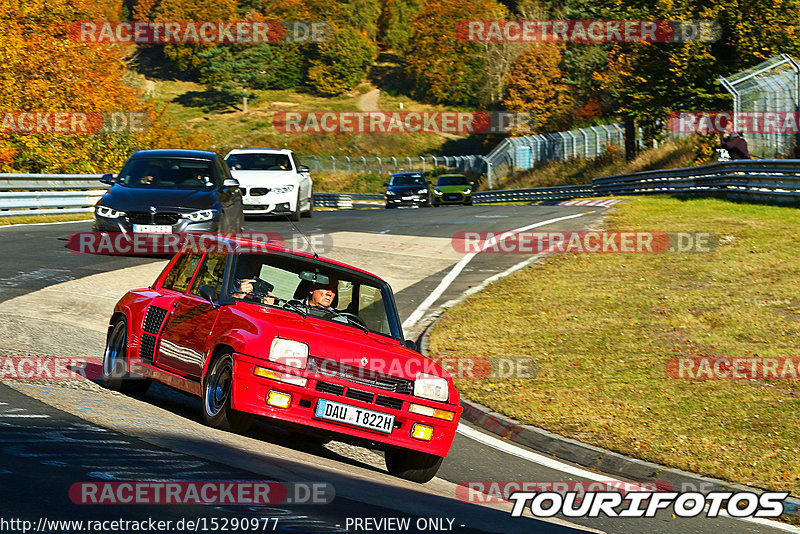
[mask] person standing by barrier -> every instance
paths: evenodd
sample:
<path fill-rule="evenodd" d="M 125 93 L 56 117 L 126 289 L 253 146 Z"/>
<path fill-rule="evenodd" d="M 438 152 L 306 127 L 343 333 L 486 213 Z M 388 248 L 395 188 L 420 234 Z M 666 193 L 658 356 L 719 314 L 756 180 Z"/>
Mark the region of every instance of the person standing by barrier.
<path fill-rule="evenodd" d="M 732 160 L 752 159 L 749 153 L 747 142 L 739 133 L 731 129 L 728 133 L 728 135 L 722 138 L 721 143 L 722 147 L 727 150 Z"/>

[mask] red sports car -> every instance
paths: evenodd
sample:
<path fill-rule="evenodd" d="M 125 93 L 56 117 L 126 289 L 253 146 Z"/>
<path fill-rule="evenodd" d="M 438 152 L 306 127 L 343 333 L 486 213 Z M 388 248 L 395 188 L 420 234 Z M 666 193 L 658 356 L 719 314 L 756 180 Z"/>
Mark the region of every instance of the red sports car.
<path fill-rule="evenodd" d="M 425 483 L 433 477 L 450 449 L 461 412 L 460 398 L 447 371 L 415 351 L 413 341 L 405 342 L 391 287 L 377 276 L 341 263 L 266 244 L 219 236 L 205 236 L 203 250 L 188 246 L 175 256 L 151 287 L 129 291 L 118 303 L 110 321 L 103 364 L 103 382 L 107 387 L 129 391 L 143 390 L 154 380 L 201 397 L 204 420 L 212 427 L 244 432 L 254 416 L 266 417 L 304 432 L 309 438 L 345 440 L 384 450 L 387 469 L 394 476 Z"/>

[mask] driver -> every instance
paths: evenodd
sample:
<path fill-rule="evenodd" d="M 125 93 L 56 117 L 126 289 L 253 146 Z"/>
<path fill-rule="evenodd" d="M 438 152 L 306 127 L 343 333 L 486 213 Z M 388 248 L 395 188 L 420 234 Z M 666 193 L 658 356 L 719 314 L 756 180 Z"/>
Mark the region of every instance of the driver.
<path fill-rule="evenodd" d="M 336 290 L 338 287 L 338 281 L 330 277 L 328 284 L 314 284 L 310 289 L 306 301 L 309 306 L 312 306 L 326 309 L 330 308 L 336 296 Z"/>

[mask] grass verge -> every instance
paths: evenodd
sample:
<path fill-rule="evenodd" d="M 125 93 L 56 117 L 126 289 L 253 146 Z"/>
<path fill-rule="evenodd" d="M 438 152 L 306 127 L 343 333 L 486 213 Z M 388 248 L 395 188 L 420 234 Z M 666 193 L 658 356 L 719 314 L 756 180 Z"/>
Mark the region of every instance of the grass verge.
<path fill-rule="evenodd" d="M 91 220 L 92 218 L 92 212 L 83 213 L 56 215 L 42 215 L 20 216 L 10 216 L 0 217 L 0 226 L 15 224 L 51 223 L 56 222 Z"/>
<path fill-rule="evenodd" d="M 792 208 L 734 203 L 713 199 L 682 200 L 650 197 L 625 199 L 606 220 L 610 230 L 711 231 L 721 236 L 721 246 L 707 254 L 609 254 L 556 256 L 499 281 L 445 314 L 430 336 L 433 357 L 517 355 L 539 359 L 540 371 L 535 381 L 457 381 L 461 394 L 516 419 L 576 439 L 642 459 L 727 480 L 800 495 L 800 429 L 794 419 L 800 408 L 800 380 L 681 380 L 668 377 L 665 366 L 670 358 L 682 356 L 737 357 L 796 357 L 800 325 L 800 299 L 797 288 L 800 264 L 794 241 L 800 218 L 800 211 Z"/>

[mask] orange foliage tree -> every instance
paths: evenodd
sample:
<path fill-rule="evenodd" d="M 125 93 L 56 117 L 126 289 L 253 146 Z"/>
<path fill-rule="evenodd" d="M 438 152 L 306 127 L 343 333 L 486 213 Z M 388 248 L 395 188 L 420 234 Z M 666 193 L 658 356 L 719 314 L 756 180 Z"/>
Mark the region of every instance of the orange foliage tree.
<path fill-rule="evenodd" d="M 32 111 L 124 112 L 145 114 L 151 126 L 141 131 L 123 131 L 92 134 L 58 134 L 39 131 L 25 134 L 8 127 L 0 130 L 0 172 L 112 172 L 134 149 L 180 145 L 184 142 L 153 106 L 140 100 L 137 91 L 123 82 L 126 72 L 125 57 L 123 47 L 77 42 L 66 37 L 70 22 L 82 20 L 109 20 L 108 5 L 85 0 L 1 0 L 0 5 L 0 32 L 4 37 L 0 42 L 0 109 L 5 113 Z"/>

